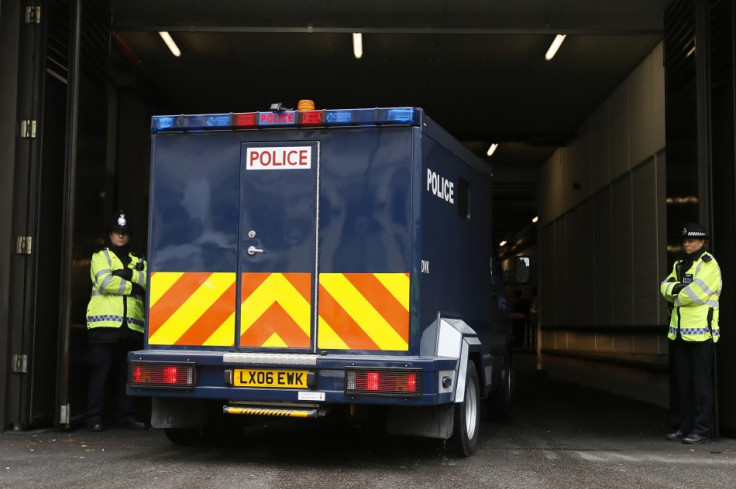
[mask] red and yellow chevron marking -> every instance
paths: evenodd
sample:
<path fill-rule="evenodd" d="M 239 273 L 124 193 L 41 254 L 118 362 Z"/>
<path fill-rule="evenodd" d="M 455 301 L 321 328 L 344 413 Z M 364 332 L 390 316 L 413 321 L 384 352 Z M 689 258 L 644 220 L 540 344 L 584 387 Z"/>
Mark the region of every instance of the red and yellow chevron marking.
<path fill-rule="evenodd" d="M 148 340 L 151 345 L 224 346 L 234 346 L 235 332 L 236 273 L 185 272 L 152 272 L 151 277 Z"/>
<path fill-rule="evenodd" d="M 319 308 L 318 347 L 324 349 L 382 350 L 403 351 L 408 350 L 409 331 L 409 300 L 410 282 L 408 273 L 325 273 L 319 275 Z"/>
<path fill-rule="evenodd" d="M 244 273 L 242 277 L 241 292 L 241 315 L 240 346 L 247 347 L 295 348 L 308 348 L 311 344 L 311 305 L 312 275 L 308 273 Z"/>

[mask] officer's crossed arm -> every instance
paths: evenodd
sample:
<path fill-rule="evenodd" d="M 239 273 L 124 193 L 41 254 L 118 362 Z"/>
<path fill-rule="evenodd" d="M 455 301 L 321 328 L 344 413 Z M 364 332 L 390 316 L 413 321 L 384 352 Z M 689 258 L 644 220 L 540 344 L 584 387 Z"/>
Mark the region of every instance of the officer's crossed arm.
<path fill-rule="evenodd" d="M 678 280 L 672 275 L 669 275 L 660 285 L 660 290 L 661 294 L 666 300 L 673 303 L 676 297 L 684 286 L 686 285 L 676 281 Z"/>
<path fill-rule="evenodd" d="M 717 297 L 721 288 L 721 280 L 720 269 L 714 260 L 703 264 L 702 268 L 691 283 L 683 285 L 674 301 L 677 306 L 704 305 L 708 305 L 717 306 L 717 301 Z"/>

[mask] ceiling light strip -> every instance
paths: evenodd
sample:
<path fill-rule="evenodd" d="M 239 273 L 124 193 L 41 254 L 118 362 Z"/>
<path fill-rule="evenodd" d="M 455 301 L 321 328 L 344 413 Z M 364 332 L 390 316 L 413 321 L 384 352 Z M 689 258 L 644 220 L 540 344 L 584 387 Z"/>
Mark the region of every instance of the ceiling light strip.
<path fill-rule="evenodd" d="M 555 38 L 547 51 L 545 55 L 545 59 L 549 61 L 555 56 L 558 50 L 567 36 L 564 34 L 557 34 Z"/>
<path fill-rule="evenodd" d="M 171 36 L 168 31 L 159 31 L 160 36 L 167 46 L 171 52 L 175 57 L 181 57 L 181 52 Z"/>
<path fill-rule="evenodd" d="M 360 59 L 363 55 L 363 51 L 362 34 L 359 32 L 352 32 L 353 46 L 353 52 L 356 59 Z"/>

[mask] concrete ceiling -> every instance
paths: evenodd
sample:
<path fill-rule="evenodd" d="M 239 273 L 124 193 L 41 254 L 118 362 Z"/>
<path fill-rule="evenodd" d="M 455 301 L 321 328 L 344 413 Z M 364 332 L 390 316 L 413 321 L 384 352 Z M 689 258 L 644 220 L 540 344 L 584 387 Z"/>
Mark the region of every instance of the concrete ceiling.
<path fill-rule="evenodd" d="M 120 40 L 114 67 L 118 84 L 143 84 L 156 104 L 155 110 L 170 113 L 224 112 L 266 110 L 271 102 L 280 101 L 293 108 L 301 97 L 315 100 L 318 108 L 393 106 L 419 106 L 478 155 L 488 160 L 495 175 L 495 219 L 499 237 L 522 229 L 536 213 L 538 168 L 556 148 L 574 140 L 576 129 L 649 52 L 662 40 L 662 16 L 667 0 L 275 0 L 259 2 L 251 0 L 113 0 L 113 30 Z M 167 29 L 182 50 L 182 57 L 173 58 L 156 32 Z M 556 33 L 568 34 L 566 40 L 552 62 L 543 57 Z M 353 58 L 351 32 L 363 32 L 364 56 Z M 497 152 L 490 160 L 484 155 L 491 141 L 501 143 Z"/>

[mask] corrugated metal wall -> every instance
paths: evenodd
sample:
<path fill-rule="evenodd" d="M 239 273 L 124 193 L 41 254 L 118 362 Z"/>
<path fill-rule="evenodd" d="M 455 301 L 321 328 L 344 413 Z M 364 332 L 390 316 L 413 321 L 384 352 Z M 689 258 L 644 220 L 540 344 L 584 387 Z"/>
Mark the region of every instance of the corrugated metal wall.
<path fill-rule="evenodd" d="M 661 300 L 658 290 L 658 283 L 664 270 L 661 221 L 664 203 L 659 188 L 658 176 L 664 165 L 663 154 L 638 166 L 568 212 L 542 230 L 544 259 L 552 273 L 544 275 L 544 290 L 552 293 L 546 294 L 545 309 L 545 324 L 560 326 L 607 326 L 658 325 L 663 319 Z"/>
<path fill-rule="evenodd" d="M 699 199 L 691 204 L 668 206 L 668 229 L 675 229 L 687 220 L 705 220 L 712 235 L 710 246 L 720 265 L 724 283 L 720 312 L 722 334 L 717 350 L 718 415 L 721 432 L 733 435 L 736 431 L 736 353 L 736 331 L 733 326 L 736 319 L 736 261 L 733 251 L 736 247 L 736 161 L 734 157 L 736 140 L 736 113 L 734 109 L 736 84 L 734 79 L 736 31 L 735 8 L 731 0 L 674 0 L 665 9 L 665 68 L 667 92 L 667 145 L 669 153 L 667 177 L 667 196 L 673 198 L 696 194 Z M 693 45 L 698 47 L 695 56 L 687 55 Z"/>
<path fill-rule="evenodd" d="M 736 337 L 734 325 L 736 318 L 736 261 L 734 254 L 736 242 L 736 166 L 734 146 L 736 142 L 736 129 L 734 108 L 736 84 L 734 78 L 736 31 L 736 9 L 731 1 L 712 2 L 709 21 L 710 27 L 711 90 L 712 168 L 713 247 L 721 268 L 725 285 L 720 314 L 724 335 L 718 346 L 718 373 L 719 417 L 722 431 L 732 434 L 736 433 Z"/>

